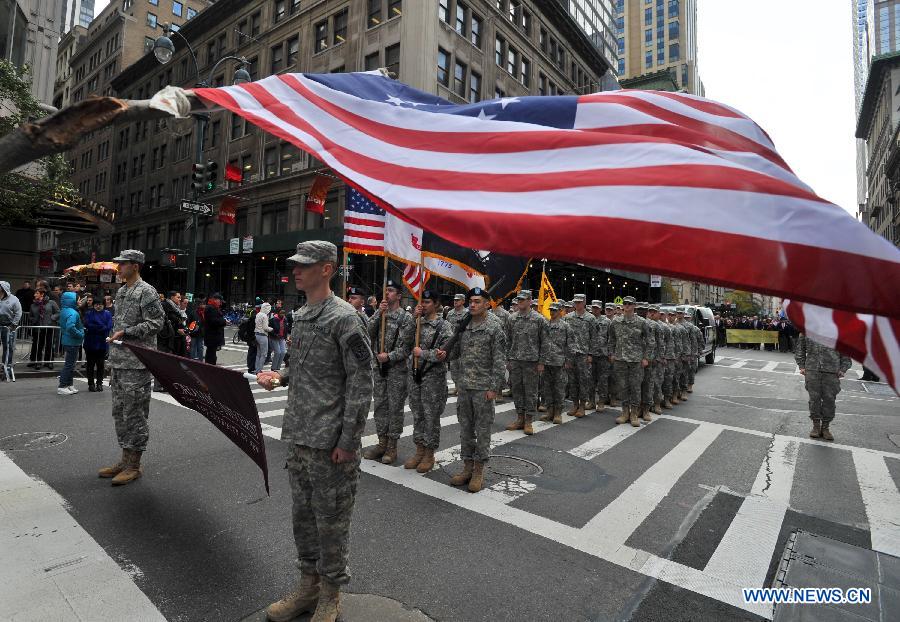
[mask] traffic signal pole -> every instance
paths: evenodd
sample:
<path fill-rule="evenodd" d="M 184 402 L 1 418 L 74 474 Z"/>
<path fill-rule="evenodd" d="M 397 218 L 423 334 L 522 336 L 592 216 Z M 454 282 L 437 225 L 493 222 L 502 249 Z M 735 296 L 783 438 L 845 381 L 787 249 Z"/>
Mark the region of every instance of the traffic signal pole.
<path fill-rule="evenodd" d="M 198 215 L 194 212 L 192 220 L 191 249 L 188 264 L 188 268 L 186 289 L 192 299 L 195 293 L 196 280 L 197 260 L 198 228 Z M 195 126 L 196 142 L 195 162 L 199 164 L 203 162 L 203 137 L 208 118 L 207 114 L 202 113 L 194 115 L 196 122 Z M 198 201 L 200 194 L 199 189 L 194 186 L 193 193 L 193 198 Z"/>

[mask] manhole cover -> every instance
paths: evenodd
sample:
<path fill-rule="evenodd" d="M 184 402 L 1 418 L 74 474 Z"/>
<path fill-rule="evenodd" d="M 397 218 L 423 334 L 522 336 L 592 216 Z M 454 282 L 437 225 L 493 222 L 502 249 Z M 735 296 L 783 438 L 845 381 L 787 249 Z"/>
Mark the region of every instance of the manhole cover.
<path fill-rule="evenodd" d="M 26 433 L 0 438 L 0 450 L 8 451 L 27 450 L 35 450 L 47 448 L 67 441 L 67 435 L 60 433 L 46 433 Z"/>
<path fill-rule="evenodd" d="M 537 464 L 519 457 L 492 454 L 488 466 L 491 471 L 497 474 L 512 477 L 534 476 L 543 472 L 543 469 Z"/>
<path fill-rule="evenodd" d="M 891 396 L 893 397 L 895 394 L 893 390 L 889 385 L 876 383 L 863 382 L 862 384 L 864 388 L 868 393 L 880 395 Z"/>

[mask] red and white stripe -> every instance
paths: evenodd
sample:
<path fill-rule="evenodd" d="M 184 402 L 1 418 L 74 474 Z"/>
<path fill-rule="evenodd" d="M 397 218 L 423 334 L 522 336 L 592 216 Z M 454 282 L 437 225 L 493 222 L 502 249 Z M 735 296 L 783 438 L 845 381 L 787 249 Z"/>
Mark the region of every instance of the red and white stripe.
<path fill-rule="evenodd" d="M 404 268 L 403 277 L 404 283 L 417 300 L 420 300 L 425 284 L 431 275 L 426 271 L 422 271 L 419 265 L 407 263 Z"/>
<path fill-rule="evenodd" d="M 763 130 L 746 116 L 729 107 L 689 95 L 628 90 L 582 96 L 578 100 L 574 130 L 432 112 L 362 99 L 326 86 L 301 74 L 287 74 L 233 87 L 195 90 L 198 95 L 243 117 L 310 152 L 389 211 L 462 246 L 694 279 L 854 312 L 900 318 L 900 251 L 836 206 L 817 196 L 793 174 Z M 513 97 L 505 105 L 518 105 Z"/>
<path fill-rule="evenodd" d="M 348 252 L 371 253 L 379 254 L 384 252 L 385 225 L 386 215 L 361 214 L 346 212 L 344 220 L 344 232 L 343 245 Z"/>

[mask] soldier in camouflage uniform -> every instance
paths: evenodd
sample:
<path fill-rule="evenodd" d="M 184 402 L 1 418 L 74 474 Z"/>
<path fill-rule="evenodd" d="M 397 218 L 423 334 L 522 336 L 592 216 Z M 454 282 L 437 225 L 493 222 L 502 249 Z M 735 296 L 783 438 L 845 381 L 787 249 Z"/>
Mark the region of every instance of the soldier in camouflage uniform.
<path fill-rule="evenodd" d="M 663 391 L 663 385 L 669 358 L 667 350 L 670 346 L 671 334 L 660 314 L 660 304 L 651 304 L 649 310 L 649 317 L 656 325 L 657 356 L 652 385 L 652 411 L 656 414 L 662 414 L 664 398 Z"/>
<path fill-rule="evenodd" d="M 357 287 L 348 287 L 348 301 L 366 325 L 368 325 L 368 317 L 365 312 L 364 308 L 366 299 L 365 291 Z"/>
<path fill-rule="evenodd" d="M 608 340 L 608 331 L 610 320 L 602 313 L 603 307 L 601 301 L 595 299 L 592 303 L 592 312 L 596 317 L 595 329 L 591 348 L 592 364 L 592 381 L 596 397 L 595 404 L 595 412 L 602 412 L 610 396 L 609 386 L 610 382 L 611 366 L 609 361 Z"/>
<path fill-rule="evenodd" d="M 690 345 L 691 349 L 689 364 L 686 371 L 686 392 L 692 393 L 695 379 L 695 375 L 699 367 L 699 356 L 703 349 L 705 340 L 703 332 L 695 323 L 693 315 L 696 311 L 691 308 L 686 308 L 684 323 L 689 332 Z"/>
<path fill-rule="evenodd" d="M 650 409 L 652 407 L 653 395 L 653 381 L 655 370 L 658 366 L 657 360 L 659 355 L 658 348 L 660 342 L 658 338 L 658 332 L 656 323 L 647 317 L 649 312 L 649 304 L 646 302 L 637 302 L 636 307 L 636 312 L 645 322 L 649 331 L 653 336 L 654 346 L 648 350 L 648 357 L 649 365 L 643 369 L 643 374 L 641 386 L 641 400 L 639 416 L 646 422 L 651 422 Z"/>
<path fill-rule="evenodd" d="M 596 318 L 586 310 L 586 298 L 584 294 L 575 294 L 573 302 L 575 309 L 573 313 L 567 315 L 565 320 L 572 328 L 572 332 L 574 337 L 572 367 L 569 374 L 572 387 L 571 397 L 573 402 L 572 408 L 567 414 L 577 417 L 584 417 L 586 408 L 594 408 L 593 387 L 591 367 L 592 361 L 591 351 L 596 329 Z"/>
<path fill-rule="evenodd" d="M 340 614 L 340 587 L 350 581 L 347 559 L 350 527 L 359 473 L 361 439 L 372 396 L 373 356 L 364 322 L 353 307 L 332 293 L 329 282 L 337 270 L 337 250 L 334 244 L 324 241 L 309 241 L 297 244 L 297 253 L 287 260 L 294 263 L 293 274 L 297 290 L 306 292 L 307 302 L 295 316 L 291 334 L 290 365 L 286 371 L 262 372 L 257 375 L 257 383 L 268 391 L 275 387 L 275 381 L 288 387 L 281 439 L 288 443 L 287 466 L 292 496 L 293 531 L 301 574 L 298 589 L 266 608 L 267 619 L 284 622 L 315 608 L 314 622 L 334 622 Z"/>
<path fill-rule="evenodd" d="M 540 420 L 558 424 L 562 423 L 562 412 L 566 383 L 567 370 L 571 370 L 573 366 L 573 360 L 576 355 L 573 349 L 575 338 L 573 329 L 569 323 L 563 319 L 562 314 L 563 304 L 558 301 L 550 304 L 551 318 L 549 325 L 548 349 L 545 368 L 542 377 L 548 411 Z"/>
<path fill-rule="evenodd" d="M 688 400 L 686 393 L 688 376 L 688 369 L 690 366 L 692 343 L 691 333 L 684 319 L 684 307 L 680 305 L 675 307 L 675 316 L 676 320 L 674 337 L 680 340 L 680 352 L 681 350 L 680 362 L 677 370 L 675 386 L 675 396 L 680 403 Z"/>
<path fill-rule="evenodd" d="M 809 408 L 813 426 L 809 434 L 811 438 L 820 438 L 833 442 L 834 438 L 829 425 L 835 416 L 835 403 L 837 395 L 841 391 L 840 380 L 850 368 L 852 363 L 851 359 L 828 347 L 813 340 L 803 333 L 798 338 L 795 356 L 795 360 L 805 380 L 805 386 L 809 395 Z"/>
<path fill-rule="evenodd" d="M 501 322 L 488 312 L 489 305 L 487 293 L 482 288 L 473 288 L 469 293 L 469 311 L 472 317 L 471 321 L 449 353 L 449 359 L 460 359 L 460 387 L 457 405 L 457 413 L 460 425 L 461 456 L 464 461 L 463 470 L 451 478 L 450 483 L 455 486 L 467 485 L 471 492 L 479 492 L 483 485 L 483 470 L 490 457 L 490 439 L 494 413 L 494 401 L 499 395 L 505 381 L 506 353 L 507 346 Z M 438 353 L 439 359 L 447 354 L 442 351 Z"/>
<path fill-rule="evenodd" d="M 117 464 L 101 468 L 98 473 L 99 477 L 112 479 L 112 485 L 126 485 L 142 476 L 141 458 L 149 439 L 149 412 L 152 388 L 152 375 L 127 347 L 115 345 L 108 350 L 111 373 L 112 411 L 118 443 L 122 450 L 122 457 Z M 157 335 L 166 319 L 157 291 L 140 278 L 140 270 L 145 260 L 144 253 L 137 250 L 125 250 L 115 259 L 119 264 L 119 274 L 125 281 L 116 294 L 112 334 L 108 337 L 108 341 L 120 340 L 151 349 L 156 349 Z"/>
<path fill-rule="evenodd" d="M 438 314 L 437 293 L 426 289 L 422 294 L 422 301 L 416 308 L 414 316 L 419 324 L 419 346 L 416 345 L 416 322 L 410 323 L 404 335 L 405 349 L 411 353 L 408 364 L 408 388 L 410 408 L 413 416 L 413 436 L 417 452 L 404 463 L 405 469 L 416 469 L 421 473 L 428 473 L 434 466 L 434 451 L 438 448 L 440 437 L 440 419 L 446 406 L 448 394 L 446 378 L 447 367 L 445 361 L 437 359 L 437 353 L 454 334 L 451 325 Z"/>
<path fill-rule="evenodd" d="M 459 321 L 467 314 L 467 310 L 465 306 L 465 294 L 458 293 L 454 297 L 453 302 L 453 306 L 447 313 L 445 318 L 451 327 L 451 331 L 455 329 Z M 450 375 L 454 385 L 453 389 L 449 392 L 453 395 L 457 395 L 457 390 L 459 374 L 459 360 L 450 361 L 449 367 Z"/>
<path fill-rule="evenodd" d="M 676 338 L 674 320 L 675 322 L 674 310 L 671 308 L 666 308 L 662 315 L 665 317 L 664 327 L 666 328 L 666 343 L 665 350 L 666 366 L 663 384 L 663 408 L 671 409 L 673 405 L 678 403 L 675 398 L 675 381 L 680 353 L 680 340 Z"/>
<path fill-rule="evenodd" d="M 608 343 L 610 359 L 613 364 L 620 383 L 620 393 L 622 397 L 622 415 L 615 420 L 618 425 L 629 421 L 633 427 L 640 427 L 638 416 L 641 395 L 641 383 L 643 376 L 643 369 L 649 365 L 648 355 L 655 347 L 654 337 L 645 320 L 635 314 L 635 299 L 628 295 L 624 300 L 623 316 L 619 316 L 610 324 Z"/>
<path fill-rule="evenodd" d="M 384 464 L 393 464 L 397 458 L 397 442 L 403 430 L 404 408 L 407 395 L 407 378 L 406 361 L 409 354 L 401 337 L 413 322 L 412 315 L 400 306 L 400 285 L 391 280 L 387 280 L 386 299 L 381 302 L 379 308 L 369 321 L 368 330 L 373 350 L 377 352 L 374 379 L 374 416 L 379 443 L 363 452 L 363 458 L 370 460 L 379 460 Z M 382 313 L 386 316 L 382 342 Z"/>
<path fill-rule="evenodd" d="M 531 291 L 522 289 L 517 296 L 518 312 L 512 315 L 509 336 L 510 341 L 507 348 L 507 358 L 513 397 L 517 414 L 517 419 L 507 426 L 507 430 L 523 430 L 526 435 L 533 434 L 532 418 L 536 405 L 539 376 L 543 371 L 549 334 L 548 322 L 543 316 L 531 308 Z"/>

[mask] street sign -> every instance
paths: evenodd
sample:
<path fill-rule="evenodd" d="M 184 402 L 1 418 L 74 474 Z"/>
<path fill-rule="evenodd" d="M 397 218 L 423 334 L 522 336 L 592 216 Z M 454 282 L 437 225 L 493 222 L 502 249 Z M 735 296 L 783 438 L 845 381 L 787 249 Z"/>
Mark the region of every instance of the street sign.
<path fill-rule="evenodd" d="M 650 278 L 650 287 L 661 287 L 661 282 L 662 278 L 661 275 L 652 275 L 651 273 Z"/>
<path fill-rule="evenodd" d="M 186 200 L 182 200 L 180 207 L 180 211 L 186 212 L 203 216 L 213 216 L 213 205 Z"/>
<path fill-rule="evenodd" d="M 253 237 L 248 235 L 242 239 L 242 249 L 243 253 L 248 254 L 253 252 L 253 241 L 254 243 Z"/>
<path fill-rule="evenodd" d="M 620 305 L 623 304 L 623 300 L 621 296 L 616 296 L 613 302 Z"/>
<path fill-rule="evenodd" d="M 240 238 L 231 238 L 229 241 L 229 254 L 240 254 Z"/>

